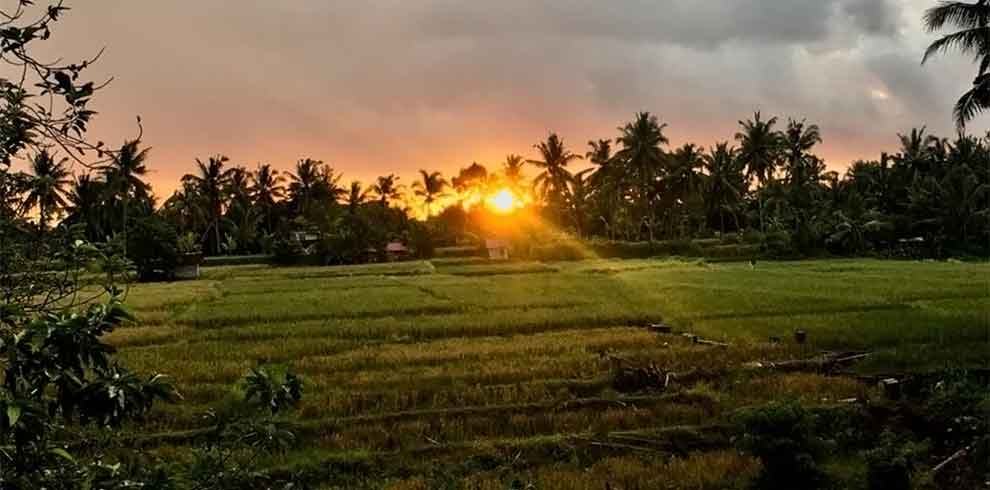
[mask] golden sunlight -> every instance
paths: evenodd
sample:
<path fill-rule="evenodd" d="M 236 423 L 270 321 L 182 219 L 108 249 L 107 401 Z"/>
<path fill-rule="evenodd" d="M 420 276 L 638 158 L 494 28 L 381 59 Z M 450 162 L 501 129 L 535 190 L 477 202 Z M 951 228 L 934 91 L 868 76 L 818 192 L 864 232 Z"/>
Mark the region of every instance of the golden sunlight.
<path fill-rule="evenodd" d="M 508 189 L 503 189 L 488 198 L 488 205 L 495 211 L 501 213 L 509 213 L 518 207 L 519 203 L 514 194 Z"/>

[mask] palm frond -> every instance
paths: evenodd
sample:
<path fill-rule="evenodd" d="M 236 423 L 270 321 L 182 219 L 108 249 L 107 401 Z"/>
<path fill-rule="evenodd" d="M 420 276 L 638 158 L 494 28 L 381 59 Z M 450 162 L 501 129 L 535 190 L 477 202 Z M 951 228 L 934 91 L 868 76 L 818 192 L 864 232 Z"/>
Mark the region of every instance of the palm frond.
<path fill-rule="evenodd" d="M 953 24 L 962 28 L 972 28 L 987 25 L 990 20 L 990 3 L 986 0 L 979 0 L 975 3 L 970 3 L 955 1 L 943 1 L 937 6 L 926 11 L 923 18 L 926 29 L 931 33 L 941 29 L 947 24 Z"/>
<path fill-rule="evenodd" d="M 976 28 L 968 29 L 949 34 L 935 41 L 927 48 L 922 60 L 922 64 L 926 63 L 932 56 L 952 50 L 957 50 L 963 54 L 971 54 L 980 59 L 984 58 L 990 46 L 990 27 L 985 26 Z"/>
<path fill-rule="evenodd" d="M 990 109 L 990 74 L 984 74 L 977 78 L 972 88 L 963 95 L 956 104 L 953 111 L 957 126 L 960 131 L 964 129 L 966 124 L 976 116 L 989 109 Z"/>

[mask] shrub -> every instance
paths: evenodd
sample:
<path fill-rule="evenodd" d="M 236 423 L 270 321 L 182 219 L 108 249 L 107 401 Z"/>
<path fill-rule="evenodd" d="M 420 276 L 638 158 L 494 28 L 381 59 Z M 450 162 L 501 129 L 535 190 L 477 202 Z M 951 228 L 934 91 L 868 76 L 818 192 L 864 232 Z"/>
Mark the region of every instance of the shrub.
<path fill-rule="evenodd" d="M 272 259 L 274 263 L 281 265 L 293 265 L 299 262 L 301 257 L 306 255 L 304 246 L 297 240 L 286 237 L 282 237 L 275 240 L 273 250 L 273 254 Z"/>
<path fill-rule="evenodd" d="M 742 449 L 749 452 L 761 461 L 763 469 L 756 483 L 756 488 L 796 488 L 809 489 L 820 488 L 826 481 L 816 462 L 820 451 L 820 443 L 813 433 L 814 419 L 805 409 L 795 402 L 776 402 L 762 407 L 744 411 L 736 418 L 741 433 L 738 440 Z"/>
<path fill-rule="evenodd" d="M 126 238 L 127 242 L 127 258 L 133 262 L 137 270 L 139 280 L 144 281 L 162 280 L 171 278 L 178 263 L 178 250 L 179 240 L 178 235 L 172 226 L 157 216 L 153 215 L 133 220 L 129 225 Z"/>
<path fill-rule="evenodd" d="M 876 448 L 866 452 L 868 489 L 873 490 L 912 490 L 912 474 L 915 468 L 915 462 L 924 451 L 923 446 L 905 440 L 886 430 L 882 435 Z"/>

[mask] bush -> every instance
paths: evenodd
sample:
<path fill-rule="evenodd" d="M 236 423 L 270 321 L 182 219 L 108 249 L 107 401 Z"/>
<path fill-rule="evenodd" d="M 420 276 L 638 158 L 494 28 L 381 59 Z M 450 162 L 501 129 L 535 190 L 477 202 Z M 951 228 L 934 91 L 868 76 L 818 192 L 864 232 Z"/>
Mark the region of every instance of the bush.
<path fill-rule="evenodd" d="M 179 238 L 177 233 L 172 226 L 157 216 L 154 215 L 133 220 L 128 227 L 127 238 L 127 258 L 133 262 L 136 268 L 139 280 L 144 281 L 150 281 L 171 279 L 178 264 L 178 253 Z"/>
<path fill-rule="evenodd" d="M 301 258 L 306 255 L 305 249 L 299 241 L 286 237 L 275 239 L 273 250 L 273 254 L 272 259 L 274 263 L 281 265 L 295 265 L 299 263 Z"/>
<path fill-rule="evenodd" d="M 818 467 L 817 460 L 820 450 L 820 443 L 814 435 L 814 418 L 796 402 L 777 402 L 763 407 L 747 410 L 736 417 L 741 433 L 738 439 L 742 449 L 752 454 L 761 461 L 763 468 L 755 488 L 808 489 L 821 488 L 825 481 L 824 475 Z"/>
<path fill-rule="evenodd" d="M 742 243 L 761 245 L 766 241 L 766 235 L 758 230 L 746 230 L 742 235 Z"/>
<path fill-rule="evenodd" d="M 778 231 L 767 234 L 762 244 L 761 251 L 767 256 L 771 258 L 791 258 L 798 255 L 791 234 L 785 231 Z"/>
<path fill-rule="evenodd" d="M 582 242 L 575 240 L 563 241 L 563 240 L 544 245 L 531 246 L 527 255 L 533 259 L 543 261 L 566 261 L 581 260 L 595 257 L 595 253 L 584 247 Z M 513 250 L 519 250 L 521 247 L 514 245 Z"/>
<path fill-rule="evenodd" d="M 912 477 L 915 467 L 915 463 L 923 452 L 923 446 L 906 441 L 887 431 L 882 434 L 879 444 L 876 448 L 866 452 L 868 489 L 873 490 L 912 490 Z"/>

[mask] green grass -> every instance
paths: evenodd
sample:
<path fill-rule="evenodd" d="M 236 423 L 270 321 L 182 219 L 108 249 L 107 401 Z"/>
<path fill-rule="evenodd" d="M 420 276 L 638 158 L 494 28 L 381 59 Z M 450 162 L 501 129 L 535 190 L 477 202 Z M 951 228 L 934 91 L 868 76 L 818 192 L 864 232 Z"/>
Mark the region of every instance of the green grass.
<path fill-rule="evenodd" d="M 304 468 L 329 484 L 350 488 L 433 488 L 433 463 L 476 483 L 475 488 L 506 488 L 506 473 L 473 464 L 500 458 L 510 449 L 526 455 L 526 464 L 512 470 L 545 488 L 604 488 L 604 480 L 587 478 L 589 466 L 612 476 L 611 484 L 633 482 L 647 486 L 658 470 L 670 473 L 677 488 L 732 488 L 741 474 L 753 475 L 753 462 L 726 448 L 711 448 L 673 459 L 642 459 L 642 455 L 600 451 L 574 442 L 574 434 L 664 430 L 669 427 L 712 424 L 740 407 L 788 397 L 818 403 L 868 395 L 873 388 L 853 381 L 810 374 L 751 375 L 741 368 L 748 362 L 799 358 L 824 349 L 874 351 L 873 357 L 857 367 L 862 371 L 927 370 L 950 366 L 985 365 L 990 331 L 990 265 L 983 263 L 937 263 L 849 260 L 747 264 L 660 260 L 596 260 L 562 263 L 517 262 L 492 263 L 471 258 L 351 267 L 287 268 L 253 265 L 206 268 L 200 281 L 133 286 L 126 299 L 140 320 L 109 335 L 125 364 L 141 371 L 170 373 L 186 399 L 182 404 L 159 407 L 142 429 L 168 434 L 200 427 L 202 413 L 237 397 L 233 384 L 251 367 L 275 362 L 295 369 L 307 384 L 297 420 L 301 437 L 299 449 L 264 463 L 275 468 Z M 602 352 L 680 372 L 702 369 L 723 373 L 711 380 L 680 386 L 672 395 L 627 401 L 609 386 L 610 365 Z M 698 346 L 681 336 L 657 336 L 639 326 L 661 320 L 679 329 L 731 344 L 727 349 Z M 326 469 L 337 463 L 374 474 L 351 481 Z M 810 344 L 799 347 L 790 340 L 795 329 L 807 330 Z M 157 450 L 164 455 L 184 453 L 181 444 L 162 444 Z M 622 402 L 602 407 L 574 401 L 602 399 Z M 779 344 L 767 342 L 770 336 L 785 339 Z M 425 461 L 423 450 L 437 456 Z"/>

